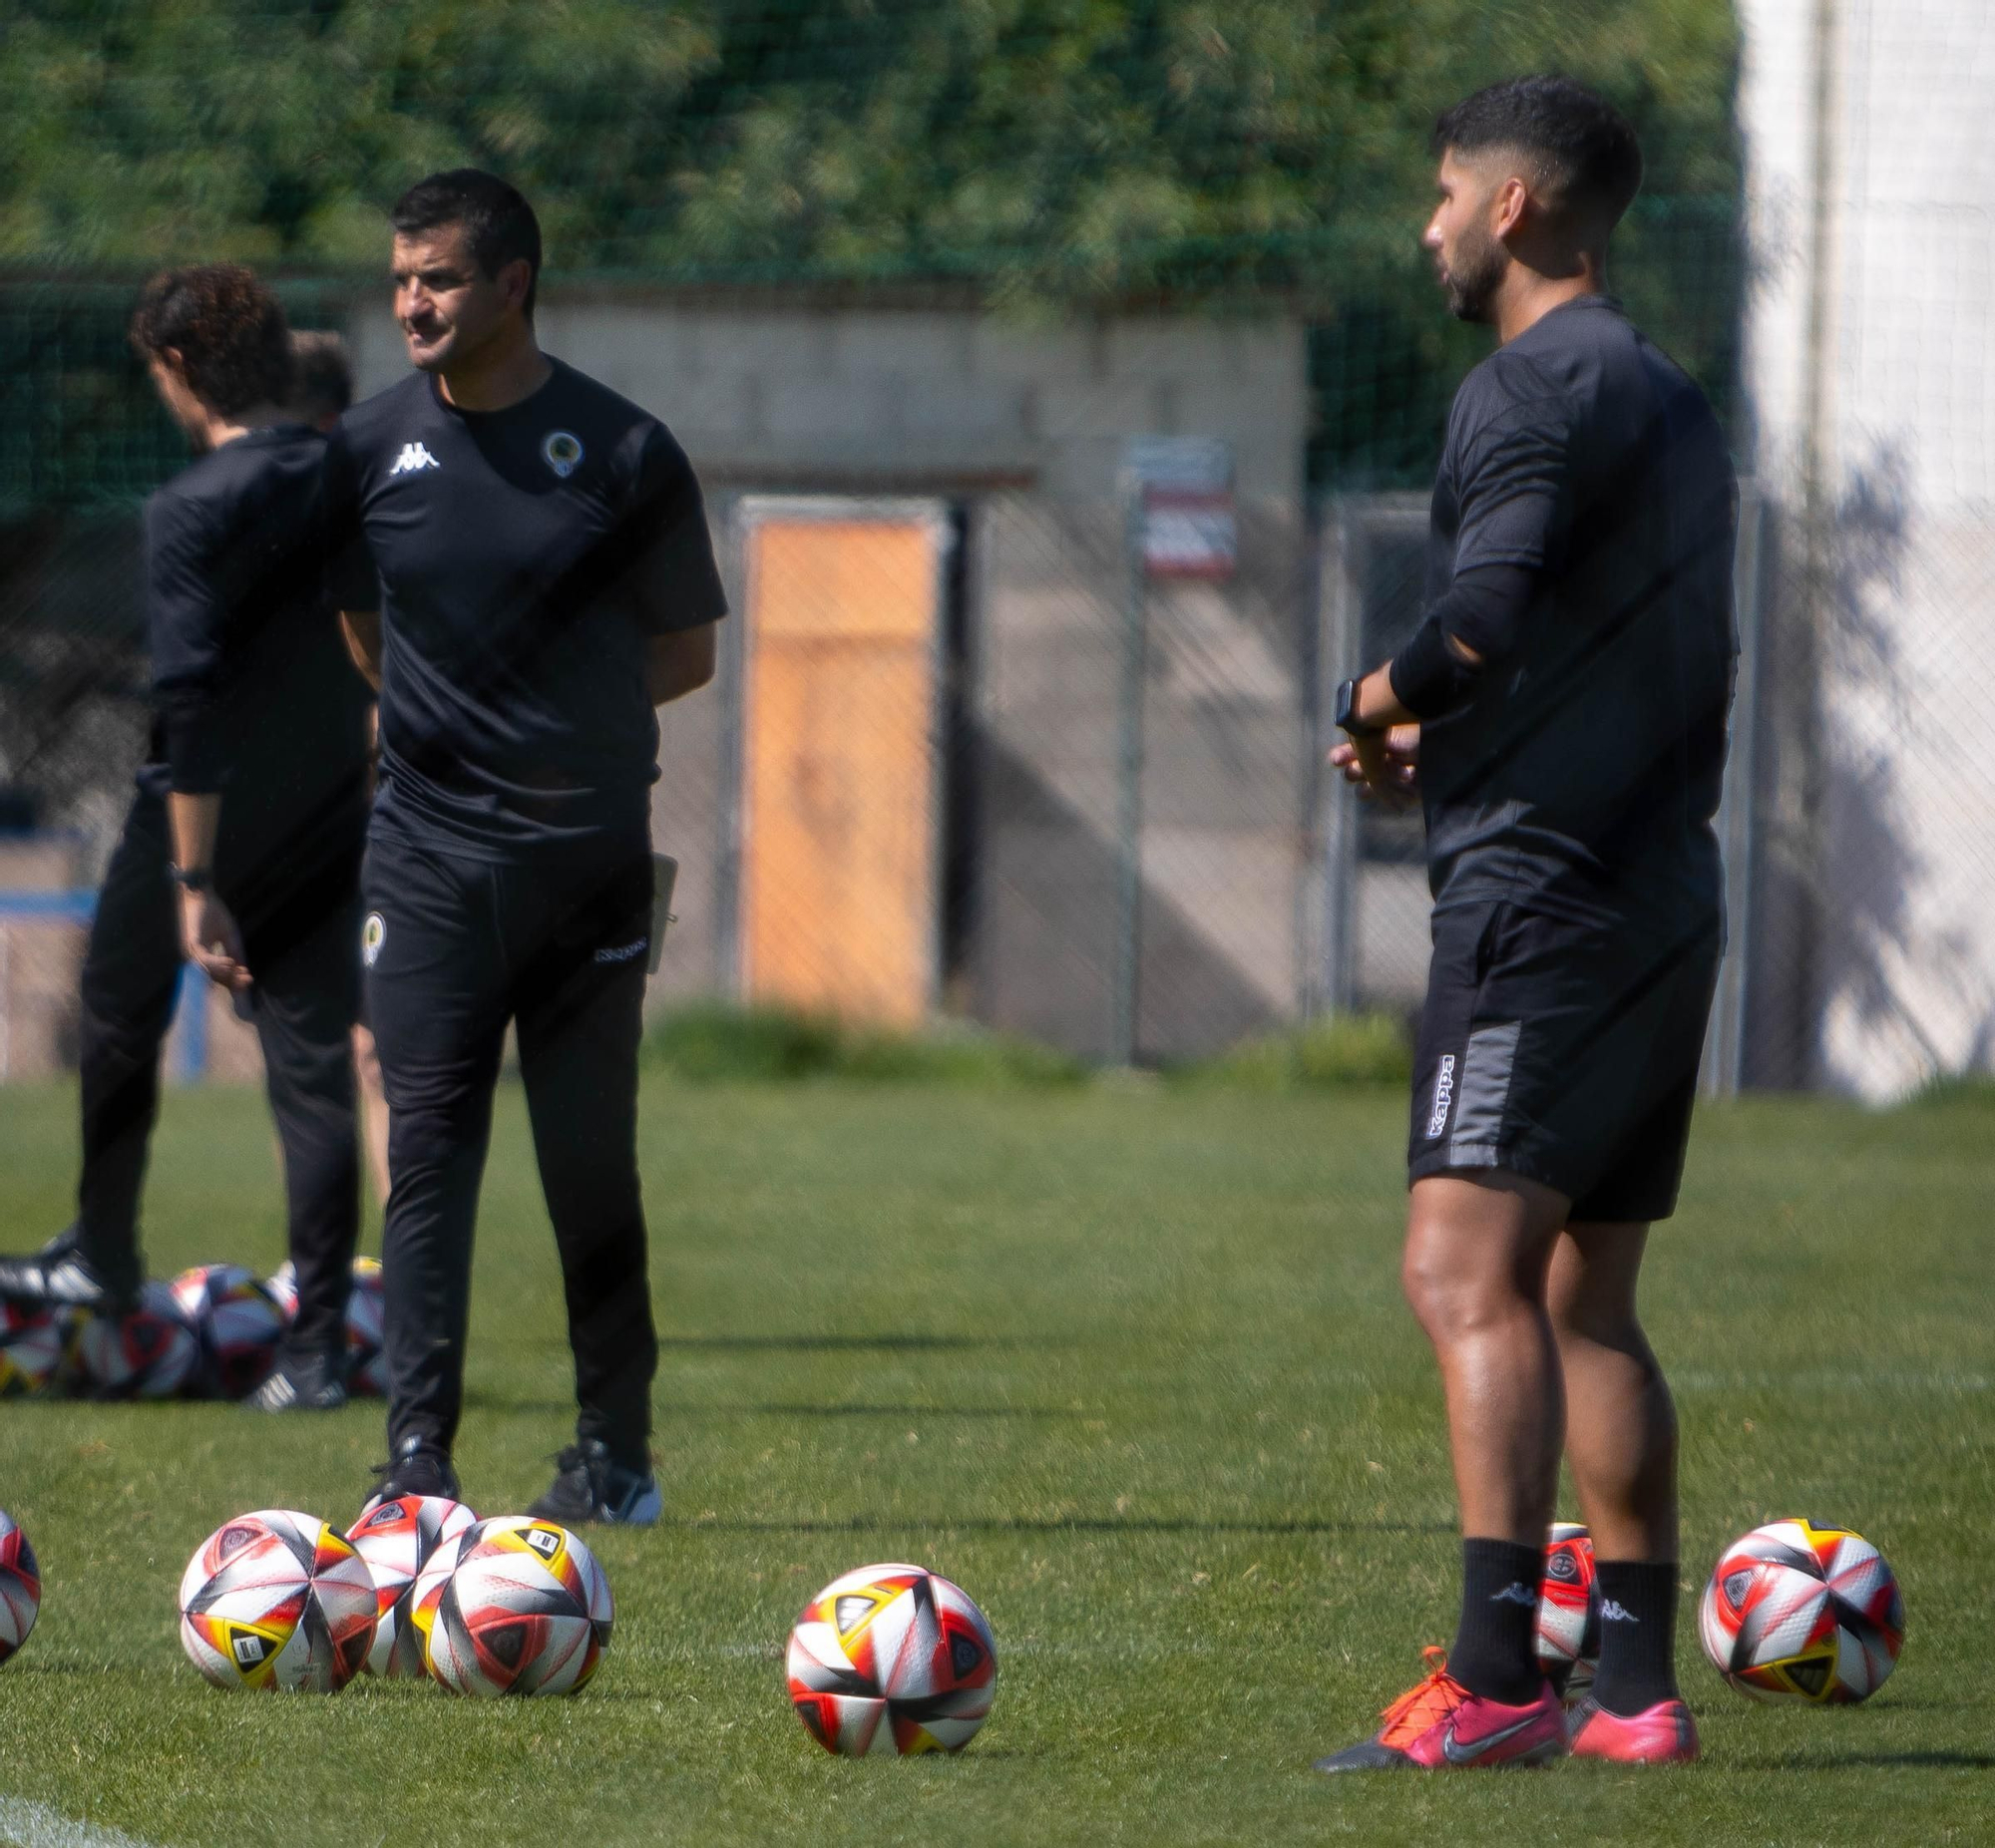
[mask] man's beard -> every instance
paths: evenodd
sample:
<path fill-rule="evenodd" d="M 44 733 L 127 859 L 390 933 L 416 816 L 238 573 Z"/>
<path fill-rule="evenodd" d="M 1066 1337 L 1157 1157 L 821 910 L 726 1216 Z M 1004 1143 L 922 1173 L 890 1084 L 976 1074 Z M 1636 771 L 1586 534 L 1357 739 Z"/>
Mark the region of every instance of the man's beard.
<path fill-rule="evenodd" d="M 1464 232 L 1447 267 L 1445 287 L 1450 313 L 1463 321 L 1481 323 L 1488 321 L 1490 303 L 1503 275 L 1507 256 L 1501 244 L 1479 225 L 1472 230 Z"/>

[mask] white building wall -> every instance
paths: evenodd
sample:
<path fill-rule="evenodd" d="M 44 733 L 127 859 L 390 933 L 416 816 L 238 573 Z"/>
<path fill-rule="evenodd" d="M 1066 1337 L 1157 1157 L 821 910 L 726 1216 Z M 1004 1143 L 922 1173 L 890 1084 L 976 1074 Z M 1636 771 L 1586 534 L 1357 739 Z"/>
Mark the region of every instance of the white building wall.
<path fill-rule="evenodd" d="M 1809 818 L 1813 865 L 1799 870 L 1818 910 L 1811 992 L 1813 1076 L 1868 1097 L 1894 1096 L 1938 1071 L 1995 1065 L 1995 234 L 1986 182 L 1995 167 L 1995 10 L 1984 0 L 1740 0 L 1747 50 L 1743 87 L 1753 267 L 1746 378 L 1757 417 L 1756 471 L 1776 503 L 1800 515 L 1812 402 L 1825 503 L 1835 516 L 1826 554 L 1829 593 L 1815 600 L 1823 667 L 1817 812 Z M 1815 92 L 1826 17 L 1828 182 L 1814 212 Z M 1799 562 L 1799 518 L 1789 521 L 1788 572 Z M 1820 288 L 1818 338 L 1809 343 L 1813 289 Z"/>

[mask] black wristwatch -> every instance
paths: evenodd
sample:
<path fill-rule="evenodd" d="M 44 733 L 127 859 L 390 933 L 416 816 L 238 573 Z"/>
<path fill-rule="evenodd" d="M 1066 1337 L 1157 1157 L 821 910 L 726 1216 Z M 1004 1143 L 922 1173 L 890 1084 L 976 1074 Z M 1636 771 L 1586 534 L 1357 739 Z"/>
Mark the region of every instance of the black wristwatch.
<path fill-rule="evenodd" d="M 1359 681 L 1348 677 L 1337 686 L 1334 703 L 1334 725 L 1353 738 L 1375 736 L 1386 728 L 1362 721 L 1357 716 L 1355 708 Z"/>
<path fill-rule="evenodd" d="M 207 867 L 184 869 L 175 866 L 172 870 L 172 880 L 186 891 L 199 895 L 204 895 L 212 891 L 212 869 Z"/>

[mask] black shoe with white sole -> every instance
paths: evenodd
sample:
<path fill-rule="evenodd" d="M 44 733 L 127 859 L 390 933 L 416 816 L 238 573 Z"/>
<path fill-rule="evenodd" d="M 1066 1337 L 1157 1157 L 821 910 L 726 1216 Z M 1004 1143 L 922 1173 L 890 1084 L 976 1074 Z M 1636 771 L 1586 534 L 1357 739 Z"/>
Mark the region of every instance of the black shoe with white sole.
<path fill-rule="evenodd" d="M 529 1515 L 568 1527 L 590 1524 L 653 1525 L 661 1513 L 661 1492 L 649 1468 L 639 1469 L 616 1462 L 600 1439 L 585 1439 L 561 1452 L 556 1460 L 558 1473 L 551 1489 L 529 1507 Z"/>
<path fill-rule="evenodd" d="M 400 1440 L 389 1463 L 375 1467 L 377 1483 L 361 1511 L 363 1516 L 383 1502 L 413 1495 L 462 1500 L 459 1484 L 448 1452 L 418 1434 Z"/>
<path fill-rule="evenodd" d="M 136 1307 L 143 1276 L 136 1259 L 115 1273 L 85 1255 L 79 1229 L 73 1225 L 52 1239 L 38 1253 L 0 1257 L 0 1294 L 55 1306 L 79 1307 L 106 1314 L 124 1314 Z"/>
<path fill-rule="evenodd" d="M 337 1410 L 347 1402 L 348 1395 L 344 1378 L 344 1353 L 336 1356 L 321 1352 L 295 1354 L 286 1352 L 268 1378 L 242 1401 L 247 1407 L 264 1412 Z"/>

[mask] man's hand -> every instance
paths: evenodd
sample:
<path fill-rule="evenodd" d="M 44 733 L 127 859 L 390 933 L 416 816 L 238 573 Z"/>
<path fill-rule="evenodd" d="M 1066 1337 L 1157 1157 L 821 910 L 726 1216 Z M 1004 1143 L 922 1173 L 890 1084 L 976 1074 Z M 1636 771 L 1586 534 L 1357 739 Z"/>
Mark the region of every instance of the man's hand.
<path fill-rule="evenodd" d="M 253 979 L 245 964 L 239 932 L 229 911 L 213 893 L 182 892 L 183 946 L 186 954 L 214 982 L 236 994 L 246 990 Z"/>
<path fill-rule="evenodd" d="M 1386 732 L 1350 738 L 1332 748 L 1328 762 L 1366 799 L 1378 799 L 1395 808 L 1408 807 L 1418 794 L 1419 725 L 1409 723 L 1393 725 Z"/>

